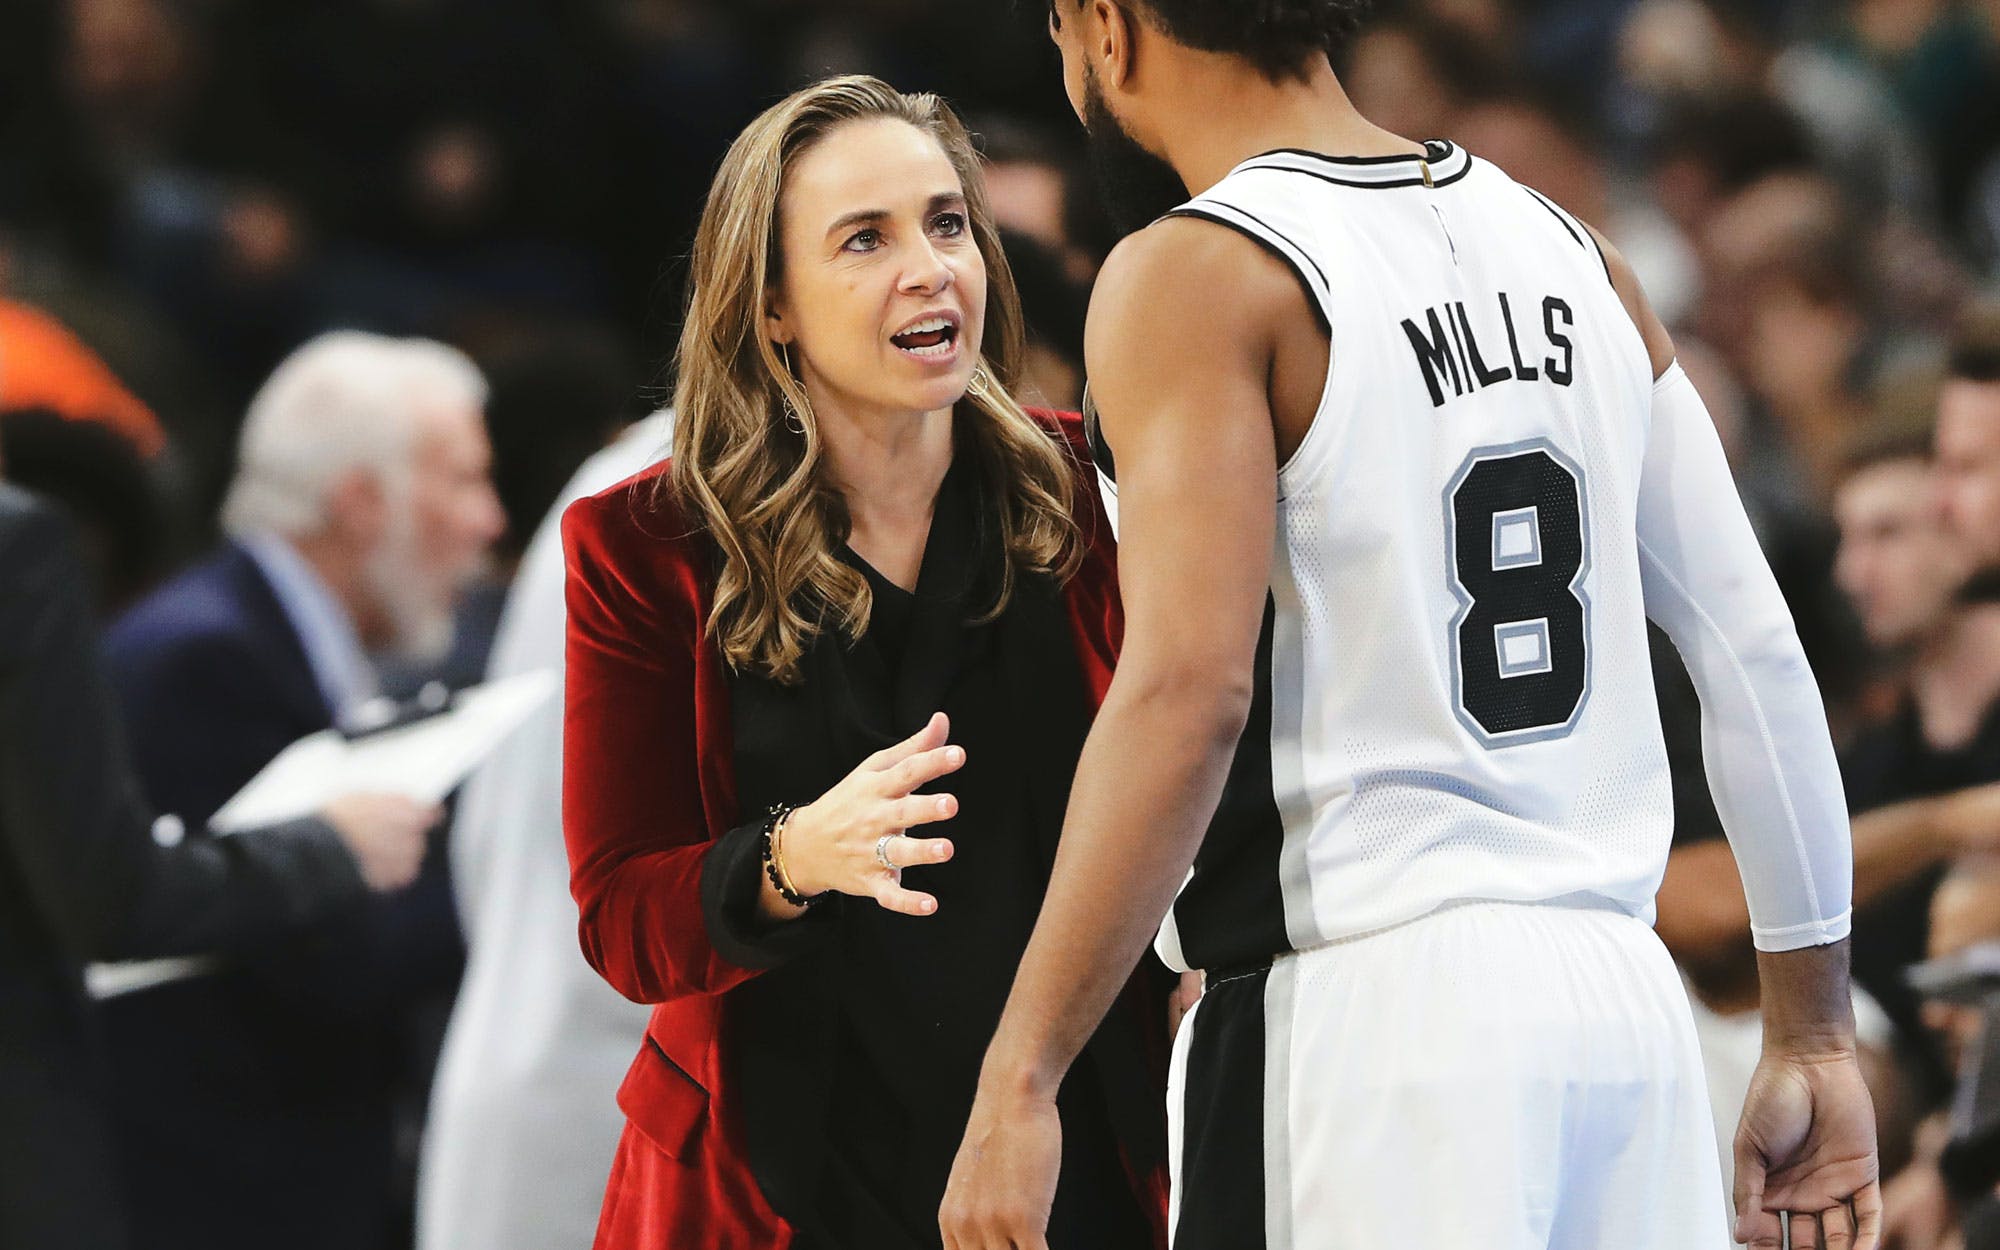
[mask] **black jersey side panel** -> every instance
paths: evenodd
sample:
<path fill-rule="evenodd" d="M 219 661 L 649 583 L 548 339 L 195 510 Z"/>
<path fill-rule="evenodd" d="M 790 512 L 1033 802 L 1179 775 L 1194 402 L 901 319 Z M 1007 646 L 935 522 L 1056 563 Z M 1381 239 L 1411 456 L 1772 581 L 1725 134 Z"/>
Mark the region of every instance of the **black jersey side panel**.
<path fill-rule="evenodd" d="M 1275 601 L 1267 596 L 1254 664 L 1254 700 L 1218 807 L 1194 864 L 1193 875 L 1184 887 L 1174 909 L 1183 954 L 1191 967 L 1213 971 L 1260 963 L 1290 947 L 1279 867 L 1285 832 L 1273 789 L 1270 745 L 1272 717 L 1271 682 Z"/>
<path fill-rule="evenodd" d="M 1270 970 L 1264 969 L 1211 985 L 1188 1024 L 1193 1031 L 1184 1074 L 1183 1138 L 1179 1209 L 1173 1238 L 1176 1250 L 1266 1250 L 1266 1029 L 1264 997 Z"/>

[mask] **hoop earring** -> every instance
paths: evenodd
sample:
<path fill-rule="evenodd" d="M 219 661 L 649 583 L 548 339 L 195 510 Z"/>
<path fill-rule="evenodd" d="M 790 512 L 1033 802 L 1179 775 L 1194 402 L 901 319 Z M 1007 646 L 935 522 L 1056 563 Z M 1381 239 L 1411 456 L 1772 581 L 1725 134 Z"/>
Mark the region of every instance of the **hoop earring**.
<path fill-rule="evenodd" d="M 789 389 L 780 386 L 780 398 L 786 426 L 793 432 L 802 436 L 806 434 L 806 422 L 811 414 L 809 402 L 802 413 L 794 402 Z M 790 361 L 788 344 L 780 343 L 780 350 L 788 377 L 797 380 Z"/>
<path fill-rule="evenodd" d="M 992 382 L 983 365 L 976 366 L 968 382 L 967 394 L 976 400 L 989 400 L 992 395 Z"/>

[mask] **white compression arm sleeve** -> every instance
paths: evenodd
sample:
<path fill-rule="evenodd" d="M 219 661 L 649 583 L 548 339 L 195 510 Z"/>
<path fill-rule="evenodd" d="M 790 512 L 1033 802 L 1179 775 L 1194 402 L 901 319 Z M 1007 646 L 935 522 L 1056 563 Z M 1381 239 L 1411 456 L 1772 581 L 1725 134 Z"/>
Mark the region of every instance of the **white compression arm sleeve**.
<path fill-rule="evenodd" d="M 1710 416 L 1678 362 L 1656 384 L 1638 507 L 1637 528 L 1647 615 L 1668 633 L 1686 664 L 1702 704 L 1703 749 L 1709 784 L 1743 879 L 1757 948 L 1781 952 L 1838 941 L 1848 935 L 1851 919 L 1852 841 L 1843 792 L 1823 706 L 1789 612 L 1747 518 Z"/>

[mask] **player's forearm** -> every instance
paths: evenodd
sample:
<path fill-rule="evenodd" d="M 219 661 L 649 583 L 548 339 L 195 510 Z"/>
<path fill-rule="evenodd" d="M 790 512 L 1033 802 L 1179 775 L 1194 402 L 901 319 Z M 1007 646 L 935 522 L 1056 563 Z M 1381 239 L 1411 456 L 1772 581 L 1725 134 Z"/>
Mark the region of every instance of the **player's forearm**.
<path fill-rule="evenodd" d="M 1946 832 L 1946 808 L 1936 799 L 1916 799 L 1880 808 L 1852 817 L 1854 856 L 1853 905 L 1863 907 L 1943 861 L 1949 855 L 1950 842 Z"/>
<path fill-rule="evenodd" d="M 1849 942 L 1844 939 L 1835 943 L 1782 952 L 1759 952 L 1759 963 L 1765 1050 L 1803 1056 L 1852 1052 L 1855 1044 L 1849 969 Z"/>
<path fill-rule="evenodd" d="M 1213 681 L 1149 681 L 1122 670 L 1084 747 L 1047 896 L 987 1059 L 982 1083 L 1008 1092 L 1049 1097 L 1118 994 L 1156 933 L 1187 873 L 1219 798 L 1247 712 L 1249 691 Z"/>

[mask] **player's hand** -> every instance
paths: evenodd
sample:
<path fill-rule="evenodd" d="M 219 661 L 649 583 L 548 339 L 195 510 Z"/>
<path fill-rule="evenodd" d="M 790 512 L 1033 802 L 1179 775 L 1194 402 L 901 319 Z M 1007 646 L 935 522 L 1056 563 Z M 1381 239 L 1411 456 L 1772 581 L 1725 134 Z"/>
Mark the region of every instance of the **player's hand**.
<path fill-rule="evenodd" d="M 904 868 L 947 862 L 955 850 L 948 839 L 906 837 L 907 829 L 953 818 L 959 807 L 954 795 L 914 795 L 916 789 L 963 766 L 965 749 L 948 744 L 949 721 L 939 712 L 914 736 L 870 756 L 824 796 L 792 813 L 782 831 L 782 854 L 788 876 L 799 892 L 810 897 L 828 891 L 875 899 L 886 909 L 913 916 L 932 915 L 938 906 L 934 896 L 901 888 L 901 872 Z M 885 868 L 877 853 L 880 845 L 890 864 Z"/>
<path fill-rule="evenodd" d="M 1048 1250 L 1047 1229 L 1060 1168 L 1062 1147 L 1060 1121 L 1053 1098 L 995 1096 L 982 1085 L 951 1173 L 939 1217 L 945 1250 Z"/>
<path fill-rule="evenodd" d="M 1753 1076 L 1735 1143 L 1736 1238 L 1757 1250 L 1878 1250 L 1882 1215 L 1873 1106 L 1853 1051 L 1841 1050 L 1809 1055 L 1767 1051 Z M 1789 1242 L 1781 1221 L 1790 1218 Z"/>
<path fill-rule="evenodd" d="M 442 808 L 435 804 L 423 803 L 395 794 L 350 794 L 330 801 L 320 814 L 334 829 L 353 858 L 364 881 L 372 891 L 387 892 L 407 887 L 417 877 L 427 850 L 427 833 L 442 819 Z"/>

